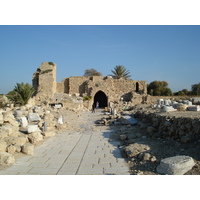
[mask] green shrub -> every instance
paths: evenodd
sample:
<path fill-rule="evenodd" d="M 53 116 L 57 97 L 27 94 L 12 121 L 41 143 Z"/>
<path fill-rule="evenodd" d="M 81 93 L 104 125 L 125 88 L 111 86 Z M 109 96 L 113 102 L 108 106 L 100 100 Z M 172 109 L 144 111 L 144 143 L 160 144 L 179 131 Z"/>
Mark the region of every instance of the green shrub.
<path fill-rule="evenodd" d="M 46 73 L 54 71 L 52 69 L 48 69 L 46 70 L 41 72 L 41 74 L 45 74 Z"/>
<path fill-rule="evenodd" d="M 91 100 L 92 96 L 84 96 L 83 99 L 84 101 Z"/>
<path fill-rule="evenodd" d="M 11 101 L 16 104 L 23 105 L 27 104 L 30 98 L 31 98 L 35 91 L 33 87 L 29 84 L 27 83 L 23 83 L 23 81 L 20 85 L 20 83 L 17 83 L 13 91 L 12 91 L 7 94 L 7 98 Z"/>
<path fill-rule="evenodd" d="M 54 65 L 52 66 L 56 65 L 52 62 L 48 62 L 49 65 Z"/>

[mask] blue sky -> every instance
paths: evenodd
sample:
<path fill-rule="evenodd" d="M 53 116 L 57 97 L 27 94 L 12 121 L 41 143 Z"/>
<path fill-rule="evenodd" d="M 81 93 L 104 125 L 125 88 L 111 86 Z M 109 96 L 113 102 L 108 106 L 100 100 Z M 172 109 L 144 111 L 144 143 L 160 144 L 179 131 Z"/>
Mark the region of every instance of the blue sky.
<path fill-rule="evenodd" d="M 130 72 L 132 76 L 131 79 L 138 80 L 144 80 L 148 83 L 156 80 L 161 81 L 167 81 L 173 92 L 184 89 L 191 90 L 191 85 L 200 82 L 200 26 L 162 26 L 128 25 L 130 26 L 123 25 L 113 26 L 109 25 L 105 26 L 95 25 L 82 26 L 76 25 L 37 26 L 6 26 L 0 25 L 0 59 L 1 63 L 0 67 L 1 71 L 0 80 L 0 92 L 5 94 L 12 90 L 17 83 L 24 82 L 32 83 L 32 75 L 43 61 L 50 61 L 57 64 L 57 82 L 61 82 L 63 78 L 74 76 L 82 76 L 86 69 L 94 68 L 105 76 L 111 73 L 111 71 L 117 65 L 124 65 Z"/>

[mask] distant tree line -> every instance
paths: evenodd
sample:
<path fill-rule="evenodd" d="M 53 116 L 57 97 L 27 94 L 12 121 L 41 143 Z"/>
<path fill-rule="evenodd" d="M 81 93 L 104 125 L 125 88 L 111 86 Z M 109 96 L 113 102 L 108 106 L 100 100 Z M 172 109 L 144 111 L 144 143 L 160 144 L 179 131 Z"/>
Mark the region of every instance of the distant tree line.
<path fill-rule="evenodd" d="M 192 85 L 191 87 L 191 91 L 189 91 L 186 89 L 182 89 L 181 91 L 175 92 L 173 93 L 169 87 L 168 89 L 168 83 L 165 81 L 154 81 L 149 84 L 148 83 L 147 89 L 147 93 L 153 96 L 181 96 L 196 95 L 200 95 L 200 83 Z"/>

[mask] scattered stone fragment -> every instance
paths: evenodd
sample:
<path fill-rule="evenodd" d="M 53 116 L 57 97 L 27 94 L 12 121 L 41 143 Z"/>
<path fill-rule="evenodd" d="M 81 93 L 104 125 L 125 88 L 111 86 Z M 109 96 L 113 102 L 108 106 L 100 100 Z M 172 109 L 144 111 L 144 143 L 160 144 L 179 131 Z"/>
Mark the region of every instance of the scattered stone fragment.
<path fill-rule="evenodd" d="M 34 153 L 34 145 L 30 144 L 24 144 L 26 145 L 22 146 L 22 153 L 29 155 L 33 155 Z"/>
<path fill-rule="evenodd" d="M 4 141 L 0 141 L 0 152 L 5 152 L 7 147 L 7 143 Z"/>
<path fill-rule="evenodd" d="M 31 133 L 40 131 L 39 127 L 38 126 L 38 125 L 29 124 L 27 127 L 28 134 L 29 133 Z"/>
<path fill-rule="evenodd" d="M 52 137 L 56 135 L 56 132 L 54 131 L 45 131 L 47 132 L 42 132 L 42 135 L 47 138 L 50 137 Z"/>
<path fill-rule="evenodd" d="M 31 142 L 29 143 L 35 144 L 43 140 L 43 134 L 42 136 L 41 132 L 34 132 L 28 135 L 28 140 Z"/>
<path fill-rule="evenodd" d="M 150 158 L 151 162 L 156 162 L 157 160 L 155 156 L 154 155 L 151 159 Z"/>
<path fill-rule="evenodd" d="M 20 116 L 20 122 L 22 127 L 24 128 L 28 126 L 28 121 L 26 117 L 22 116 L 21 118 Z"/>
<path fill-rule="evenodd" d="M 29 122 L 39 122 L 41 119 L 39 115 L 37 114 L 39 113 L 30 113 L 29 112 L 28 117 Z"/>
<path fill-rule="evenodd" d="M 12 145 L 11 145 L 7 147 L 7 151 L 8 153 L 13 154 L 16 152 L 16 147 Z"/>
<path fill-rule="evenodd" d="M 182 175 L 191 170 L 195 163 L 194 162 L 193 158 L 188 156 L 176 156 L 172 157 L 166 158 L 162 160 L 161 161 L 157 168 L 157 172 L 161 174 L 176 175 Z"/>
<path fill-rule="evenodd" d="M 150 150 L 150 146 L 145 144 L 135 143 L 133 144 L 131 144 L 125 148 L 126 154 L 127 152 L 128 157 L 130 157 L 130 158 L 135 156 L 143 152 L 145 152 L 149 150 Z"/>
<path fill-rule="evenodd" d="M 151 154 L 149 153 L 144 153 L 143 158 L 144 161 L 149 161 L 151 157 Z"/>
<path fill-rule="evenodd" d="M 0 155 L 0 164 L 5 164 L 9 165 L 14 163 L 15 162 L 15 158 L 12 154 L 5 152 L 1 152 Z"/>
<path fill-rule="evenodd" d="M 122 141 L 128 138 L 127 137 L 125 134 L 121 134 L 120 136 L 120 140 L 122 140 Z"/>
<path fill-rule="evenodd" d="M 63 124 L 63 119 L 62 114 L 58 119 L 58 124 Z"/>

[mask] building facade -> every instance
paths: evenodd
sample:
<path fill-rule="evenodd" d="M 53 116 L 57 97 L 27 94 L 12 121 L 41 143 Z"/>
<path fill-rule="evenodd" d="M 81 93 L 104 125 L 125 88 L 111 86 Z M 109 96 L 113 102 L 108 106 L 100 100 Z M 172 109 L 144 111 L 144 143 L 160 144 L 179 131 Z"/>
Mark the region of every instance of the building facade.
<path fill-rule="evenodd" d="M 81 76 L 75 76 L 63 79 L 62 82 L 56 82 L 56 64 L 48 62 L 43 62 L 34 74 L 33 77 L 33 86 L 36 91 L 35 96 L 36 94 L 36 99 L 40 100 L 44 99 L 55 100 L 54 98 L 55 94 L 66 94 L 79 96 L 83 97 L 90 96 L 91 100 L 89 106 L 91 109 L 92 104 L 98 102 L 100 107 L 107 107 L 109 104 L 109 102 L 116 102 L 121 100 L 126 101 L 131 101 L 136 104 L 142 103 L 147 95 L 147 86 L 146 81 L 137 81 L 123 78 L 119 79 L 114 79 L 109 76 L 93 76 L 89 77 Z"/>

